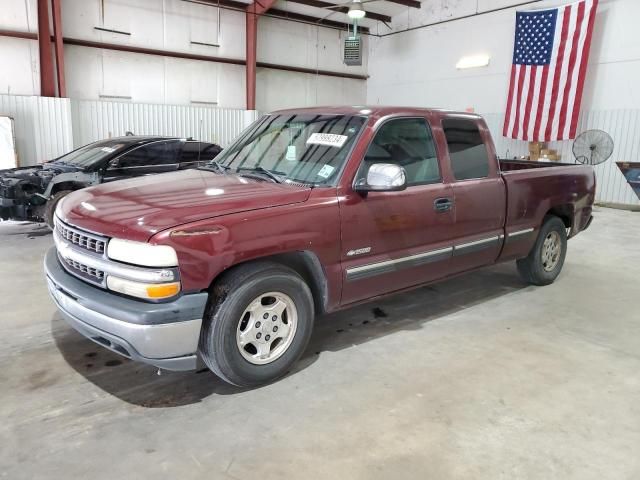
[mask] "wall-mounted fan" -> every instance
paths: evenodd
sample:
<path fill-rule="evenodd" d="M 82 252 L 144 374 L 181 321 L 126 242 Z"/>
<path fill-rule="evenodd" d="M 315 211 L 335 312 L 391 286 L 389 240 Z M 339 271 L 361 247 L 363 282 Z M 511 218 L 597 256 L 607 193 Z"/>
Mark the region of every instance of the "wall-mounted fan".
<path fill-rule="evenodd" d="M 597 165 L 603 163 L 611 157 L 614 147 L 614 142 L 611 136 L 607 133 L 601 130 L 589 130 L 580 134 L 575 140 L 573 146 L 573 153 L 576 160 L 582 164 L 591 165 Z"/>

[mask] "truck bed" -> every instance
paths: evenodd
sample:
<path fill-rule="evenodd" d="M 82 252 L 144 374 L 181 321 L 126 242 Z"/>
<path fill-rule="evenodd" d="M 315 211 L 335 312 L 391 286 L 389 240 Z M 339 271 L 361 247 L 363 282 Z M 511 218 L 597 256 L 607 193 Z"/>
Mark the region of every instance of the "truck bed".
<path fill-rule="evenodd" d="M 556 209 L 554 213 L 564 219 L 571 230 L 570 237 L 586 227 L 591 216 L 591 209 L 595 195 L 595 175 L 592 167 L 580 164 L 510 160 L 499 160 L 502 176 L 504 180 L 508 198 L 506 225 L 513 228 L 522 228 L 539 223 L 545 212 L 549 212 L 552 207 Z"/>
<path fill-rule="evenodd" d="M 506 172 L 518 170 L 559 167 L 574 167 L 579 166 L 582 164 L 567 163 L 535 161 L 503 159 L 499 159 L 500 168 L 502 172 Z"/>

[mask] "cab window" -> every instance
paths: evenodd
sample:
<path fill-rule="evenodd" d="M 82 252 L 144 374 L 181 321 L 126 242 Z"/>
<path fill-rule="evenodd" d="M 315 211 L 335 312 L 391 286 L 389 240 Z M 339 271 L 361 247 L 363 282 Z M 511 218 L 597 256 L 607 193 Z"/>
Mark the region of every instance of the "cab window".
<path fill-rule="evenodd" d="M 483 141 L 477 124 L 471 120 L 450 118 L 452 119 L 443 119 L 442 124 L 447 143 L 452 171 L 456 180 L 463 180 L 485 178 L 489 176 L 489 160 L 486 146 Z"/>
<path fill-rule="evenodd" d="M 367 172 L 371 165 L 377 163 L 386 163 L 395 164 L 404 168 L 406 174 L 408 186 L 420 185 L 440 182 L 441 180 L 435 145 L 430 129 L 425 120 L 421 118 L 403 118 L 388 121 L 380 127 L 368 149 L 363 162 L 357 176 L 358 180 L 366 178 Z"/>

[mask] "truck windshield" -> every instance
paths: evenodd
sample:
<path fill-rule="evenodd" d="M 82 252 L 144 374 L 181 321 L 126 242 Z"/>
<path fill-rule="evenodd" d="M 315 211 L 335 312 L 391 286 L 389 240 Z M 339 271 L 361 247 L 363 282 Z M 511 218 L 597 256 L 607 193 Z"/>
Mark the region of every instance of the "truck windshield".
<path fill-rule="evenodd" d="M 65 165 L 72 165 L 83 169 L 91 167 L 101 162 L 126 146 L 122 143 L 109 142 L 109 143 L 101 141 L 81 147 L 62 156 L 54 160 L 53 163 L 57 163 Z"/>
<path fill-rule="evenodd" d="M 216 158 L 216 163 L 226 170 L 239 173 L 270 174 L 271 178 L 276 175 L 281 181 L 298 182 L 308 184 L 329 184 L 333 182 L 340 171 L 353 144 L 367 119 L 363 116 L 296 114 L 287 115 L 269 115 L 260 120 L 232 145 Z"/>

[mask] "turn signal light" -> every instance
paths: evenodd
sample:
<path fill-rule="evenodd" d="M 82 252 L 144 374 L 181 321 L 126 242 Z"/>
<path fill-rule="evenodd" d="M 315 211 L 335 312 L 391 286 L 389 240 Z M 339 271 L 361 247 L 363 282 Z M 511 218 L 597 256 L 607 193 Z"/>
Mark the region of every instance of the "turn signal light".
<path fill-rule="evenodd" d="M 148 297 L 156 299 L 163 298 L 171 297 L 178 294 L 180 291 L 180 283 L 167 283 L 169 284 L 147 285 L 146 289 Z"/>

